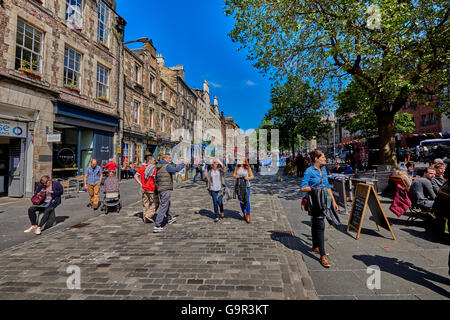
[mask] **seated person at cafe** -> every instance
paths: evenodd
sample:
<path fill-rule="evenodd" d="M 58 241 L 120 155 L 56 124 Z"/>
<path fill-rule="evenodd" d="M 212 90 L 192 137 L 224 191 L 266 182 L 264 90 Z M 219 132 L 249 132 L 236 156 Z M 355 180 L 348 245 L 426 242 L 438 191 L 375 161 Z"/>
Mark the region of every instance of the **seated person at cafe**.
<path fill-rule="evenodd" d="M 342 173 L 343 169 L 341 167 L 339 163 L 335 163 L 335 166 L 332 168 L 331 173 L 338 173 L 338 174 Z"/>
<path fill-rule="evenodd" d="M 108 163 L 102 167 L 104 168 L 102 169 L 106 169 L 108 171 L 115 171 L 117 168 L 117 164 L 115 163 L 113 158 L 110 158 Z"/>
<path fill-rule="evenodd" d="M 425 170 L 422 176 L 415 179 L 411 185 L 409 193 L 412 203 L 428 208 L 432 208 L 436 194 L 433 189 L 432 183 L 431 182 L 435 175 L 435 169 L 430 167 Z"/>
<path fill-rule="evenodd" d="M 416 176 L 415 169 L 414 171 L 415 166 L 414 163 L 410 162 L 408 162 L 407 164 L 406 162 L 407 173 L 409 176 L 414 177 Z"/>
<path fill-rule="evenodd" d="M 342 173 L 345 174 L 352 174 L 353 172 L 353 168 L 351 166 L 349 161 L 346 161 L 345 163 L 345 167 Z"/>
<path fill-rule="evenodd" d="M 108 176 L 105 180 L 104 185 L 104 189 L 105 193 L 118 193 L 120 190 L 120 184 L 119 180 L 116 176 L 116 171 L 113 170 L 108 172 Z"/>
<path fill-rule="evenodd" d="M 438 193 L 439 189 L 443 186 L 444 182 L 444 173 L 446 168 L 444 163 L 437 163 L 434 165 L 435 171 L 436 173 L 434 179 L 430 182 L 432 182 L 433 190 L 436 194 Z"/>

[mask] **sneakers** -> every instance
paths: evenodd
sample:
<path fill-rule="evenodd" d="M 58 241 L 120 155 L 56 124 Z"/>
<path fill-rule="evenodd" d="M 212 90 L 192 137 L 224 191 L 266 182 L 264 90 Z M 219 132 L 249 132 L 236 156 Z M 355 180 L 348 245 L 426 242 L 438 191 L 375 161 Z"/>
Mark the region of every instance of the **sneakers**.
<path fill-rule="evenodd" d="M 28 233 L 38 228 L 36 227 L 32 227 L 34 226 L 31 227 L 24 231 L 26 233 Z"/>
<path fill-rule="evenodd" d="M 168 220 L 168 223 L 169 225 L 175 223 L 177 219 L 175 218 L 177 217 L 172 217 L 172 218 Z"/>
<path fill-rule="evenodd" d="M 154 233 L 158 233 L 164 231 L 164 228 L 160 227 L 154 227 L 153 231 Z"/>

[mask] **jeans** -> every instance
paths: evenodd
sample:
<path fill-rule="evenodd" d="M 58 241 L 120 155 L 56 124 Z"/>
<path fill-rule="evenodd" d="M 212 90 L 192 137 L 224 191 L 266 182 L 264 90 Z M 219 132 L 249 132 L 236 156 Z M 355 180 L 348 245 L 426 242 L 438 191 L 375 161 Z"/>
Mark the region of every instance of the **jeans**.
<path fill-rule="evenodd" d="M 250 215 L 250 200 L 249 202 L 250 196 L 250 192 L 251 190 L 249 185 L 248 189 L 247 198 L 247 206 L 245 206 L 241 201 L 240 204 L 242 212 L 248 214 L 246 215 Z"/>
<path fill-rule="evenodd" d="M 164 191 L 160 192 L 160 202 L 155 223 L 156 228 L 157 227 L 161 227 L 163 221 L 166 215 L 170 221 L 172 217 L 170 213 L 170 199 L 172 191 L 173 190 L 166 190 L 168 191 Z"/>
<path fill-rule="evenodd" d="M 194 177 L 193 182 L 195 182 L 198 175 L 199 173 L 200 175 L 200 177 L 202 181 L 204 180 L 203 173 L 204 172 L 200 169 L 196 169 L 196 172 Z"/>
<path fill-rule="evenodd" d="M 312 244 L 313 248 L 319 248 L 319 251 L 321 256 L 325 255 L 324 235 L 325 229 L 325 225 L 324 218 L 320 218 L 312 217 L 311 223 L 312 229 Z"/>
<path fill-rule="evenodd" d="M 213 201 L 215 217 L 218 218 L 222 217 L 219 214 L 219 207 L 222 214 L 224 212 L 223 203 L 223 195 L 218 198 L 219 191 L 211 191 L 210 190 Z"/>
<path fill-rule="evenodd" d="M 51 211 L 55 209 L 53 206 L 43 207 L 33 206 L 28 209 L 28 213 L 30 221 L 32 225 L 32 226 L 37 225 L 37 216 L 36 212 L 39 211 L 43 211 L 43 216 L 39 224 L 39 227 L 43 227 L 47 221 L 51 212 Z"/>

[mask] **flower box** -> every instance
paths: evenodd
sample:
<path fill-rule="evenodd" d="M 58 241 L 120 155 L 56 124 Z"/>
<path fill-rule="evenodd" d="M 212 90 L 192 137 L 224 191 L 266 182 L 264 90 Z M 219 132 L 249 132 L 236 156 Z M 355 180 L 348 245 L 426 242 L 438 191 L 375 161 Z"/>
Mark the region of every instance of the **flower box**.
<path fill-rule="evenodd" d="M 80 94 L 80 90 L 76 87 L 72 87 L 68 85 L 64 85 L 64 88 L 70 91 L 74 92 L 78 94 Z"/>
<path fill-rule="evenodd" d="M 104 97 L 98 97 L 97 99 L 102 102 L 109 104 L 110 102 L 110 100 L 108 98 Z"/>
<path fill-rule="evenodd" d="M 34 2 L 39 4 L 42 5 L 43 5 L 43 1 L 41 0 L 33 0 Z"/>
<path fill-rule="evenodd" d="M 34 79 L 41 80 L 41 76 L 39 74 L 35 74 L 32 70 L 23 68 L 21 68 L 20 67 L 19 72 L 29 77 Z"/>
<path fill-rule="evenodd" d="M 100 42 L 97 43 L 104 48 L 109 51 L 110 49 L 104 44 Z"/>

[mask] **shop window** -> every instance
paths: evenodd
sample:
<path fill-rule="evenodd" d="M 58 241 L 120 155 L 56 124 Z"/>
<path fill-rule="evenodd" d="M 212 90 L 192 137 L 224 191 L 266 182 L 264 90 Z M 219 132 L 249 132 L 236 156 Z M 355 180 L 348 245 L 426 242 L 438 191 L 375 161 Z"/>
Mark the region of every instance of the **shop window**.
<path fill-rule="evenodd" d="M 134 143 L 134 163 L 136 163 L 140 165 L 142 162 L 143 156 L 143 152 L 142 144 L 140 143 Z"/>
<path fill-rule="evenodd" d="M 122 163 L 124 168 L 130 164 L 130 144 L 128 143 L 124 143 L 122 147 Z"/>
<path fill-rule="evenodd" d="M 99 64 L 97 66 L 97 98 L 102 101 L 108 103 L 109 103 L 109 70 L 105 67 Z"/>
<path fill-rule="evenodd" d="M 104 2 L 100 0 L 98 6 L 98 21 L 97 40 L 99 43 L 107 47 L 109 47 L 109 9 L 105 3 Z"/>
<path fill-rule="evenodd" d="M 76 29 L 81 30 L 83 27 L 83 0 L 66 0 L 66 9 L 65 18 L 69 26 L 71 26 L 75 28 Z"/>
<path fill-rule="evenodd" d="M 17 24 L 16 47 L 15 69 L 29 75 L 40 75 L 42 70 L 42 56 L 43 34 L 42 32 L 19 19 Z"/>
<path fill-rule="evenodd" d="M 73 91 L 80 91 L 81 85 L 81 54 L 74 50 L 70 48 L 66 47 L 65 49 L 64 62 L 64 85 Z"/>

